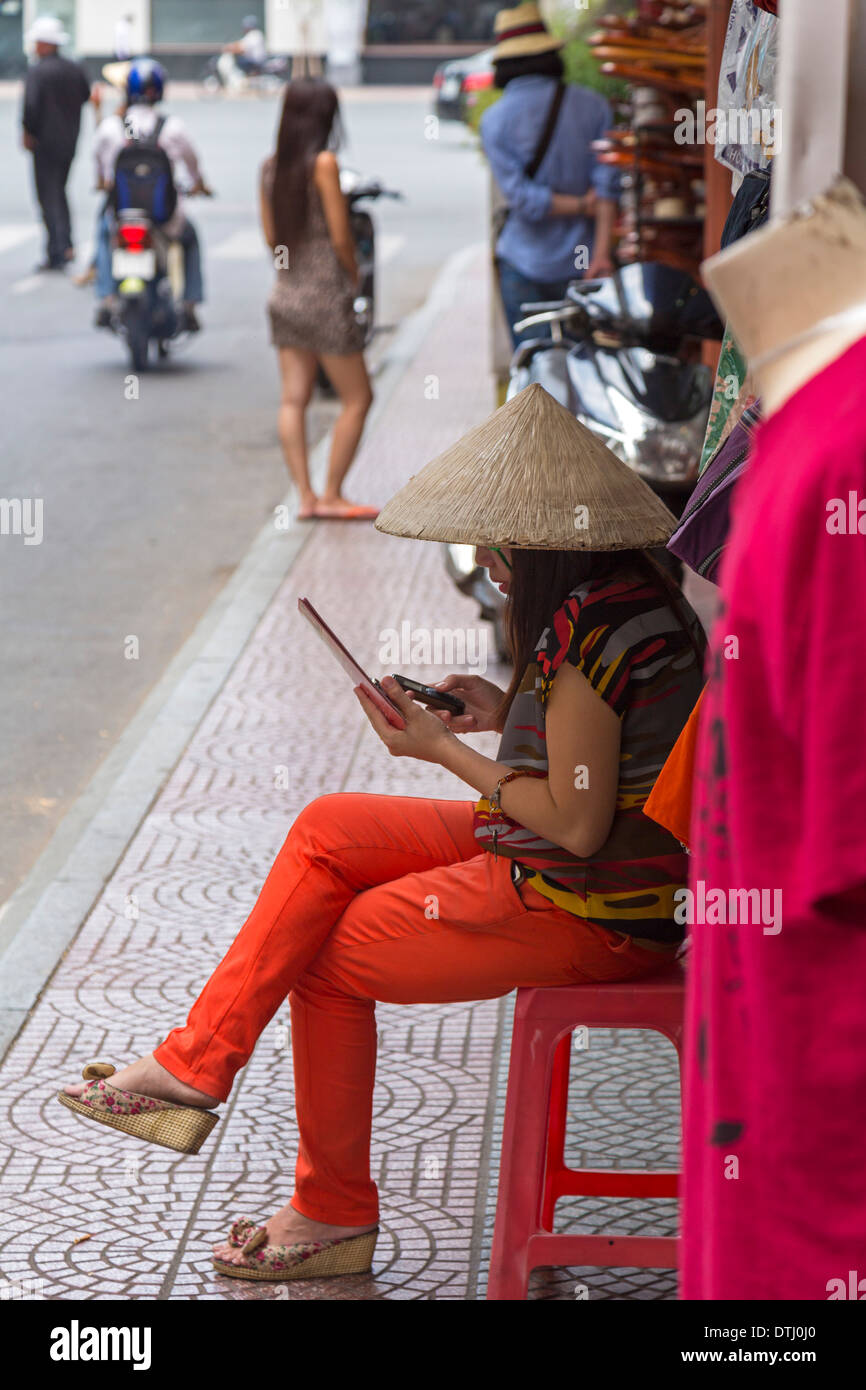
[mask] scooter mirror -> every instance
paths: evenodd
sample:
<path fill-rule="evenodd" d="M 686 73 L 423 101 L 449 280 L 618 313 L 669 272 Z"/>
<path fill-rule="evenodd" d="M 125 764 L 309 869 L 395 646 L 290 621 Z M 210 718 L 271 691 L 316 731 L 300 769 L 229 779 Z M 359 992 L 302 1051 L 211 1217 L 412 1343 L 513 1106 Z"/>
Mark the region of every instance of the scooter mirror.
<path fill-rule="evenodd" d="M 605 282 L 602 278 L 592 280 L 574 281 L 569 283 L 566 290 L 566 296 L 574 302 L 580 302 L 586 295 L 596 293 Z"/>

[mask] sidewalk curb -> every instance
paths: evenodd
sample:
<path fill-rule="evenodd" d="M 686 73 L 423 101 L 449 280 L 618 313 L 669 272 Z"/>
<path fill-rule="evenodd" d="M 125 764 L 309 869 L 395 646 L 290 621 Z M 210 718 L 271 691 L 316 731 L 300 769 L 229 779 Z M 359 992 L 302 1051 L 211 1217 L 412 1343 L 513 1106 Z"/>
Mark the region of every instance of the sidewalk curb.
<path fill-rule="evenodd" d="M 78 800 L 64 818 L 33 868 L 0 912 L 0 1058 L 4 1057 L 68 947 L 73 941 L 214 699 L 219 693 L 268 606 L 315 529 L 295 522 L 287 531 L 277 531 L 271 521 L 261 531 L 223 590 L 214 600 Z M 366 431 L 374 430 L 396 387 L 437 318 L 454 299 L 458 277 L 480 248 L 474 244 L 454 253 L 441 269 L 424 304 L 402 324 L 382 361 Z M 311 475 L 317 483 L 325 470 L 331 436 L 330 432 L 311 453 Z M 288 493 L 281 503 L 294 512 L 294 498 Z"/>

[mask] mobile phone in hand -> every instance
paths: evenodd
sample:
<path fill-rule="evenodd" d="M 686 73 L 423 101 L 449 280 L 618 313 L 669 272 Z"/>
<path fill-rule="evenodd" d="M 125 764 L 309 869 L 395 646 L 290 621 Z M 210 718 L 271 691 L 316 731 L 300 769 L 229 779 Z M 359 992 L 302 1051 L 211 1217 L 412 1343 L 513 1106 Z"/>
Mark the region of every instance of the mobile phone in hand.
<path fill-rule="evenodd" d="M 437 690 L 432 687 L 423 685 L 404 676 L 395 673 L 392 678 L 405 690 L 417 695 L 421 703 L 430 708 L 435 709 L 445 710 L 457 715 L 463 714 L 465 707 L 464 702 L 457 697 Z"/>

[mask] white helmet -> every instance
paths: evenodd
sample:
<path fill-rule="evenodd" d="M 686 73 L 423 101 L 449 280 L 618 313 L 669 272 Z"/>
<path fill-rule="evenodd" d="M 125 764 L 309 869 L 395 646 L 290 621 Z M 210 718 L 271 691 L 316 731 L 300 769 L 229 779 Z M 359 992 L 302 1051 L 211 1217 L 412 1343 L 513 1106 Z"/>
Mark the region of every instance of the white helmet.
<path fill-rule="evenodd" d="M 60 20 L 52 16 L 41 16 L 36 18 L 26 36 L 28 45 L 40 42 L 60 46 L 68 42 L 70 36 L 65 31 Z"/>

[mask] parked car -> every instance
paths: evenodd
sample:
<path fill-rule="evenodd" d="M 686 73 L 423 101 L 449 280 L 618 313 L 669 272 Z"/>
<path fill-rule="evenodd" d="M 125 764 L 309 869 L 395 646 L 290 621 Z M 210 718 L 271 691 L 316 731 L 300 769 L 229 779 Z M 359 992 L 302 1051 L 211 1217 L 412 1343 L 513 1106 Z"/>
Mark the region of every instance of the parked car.
<path fill-rule="evenodd" d="M 434 74 L 435 112 L 440 119 L 465 121 L 469 108 L 477 102 L 479 92 L 492 87 L 494 74 L 491 57 L 493 49 L 489 48 L 467 58 L 454 59 L 440 65 Z"/>

